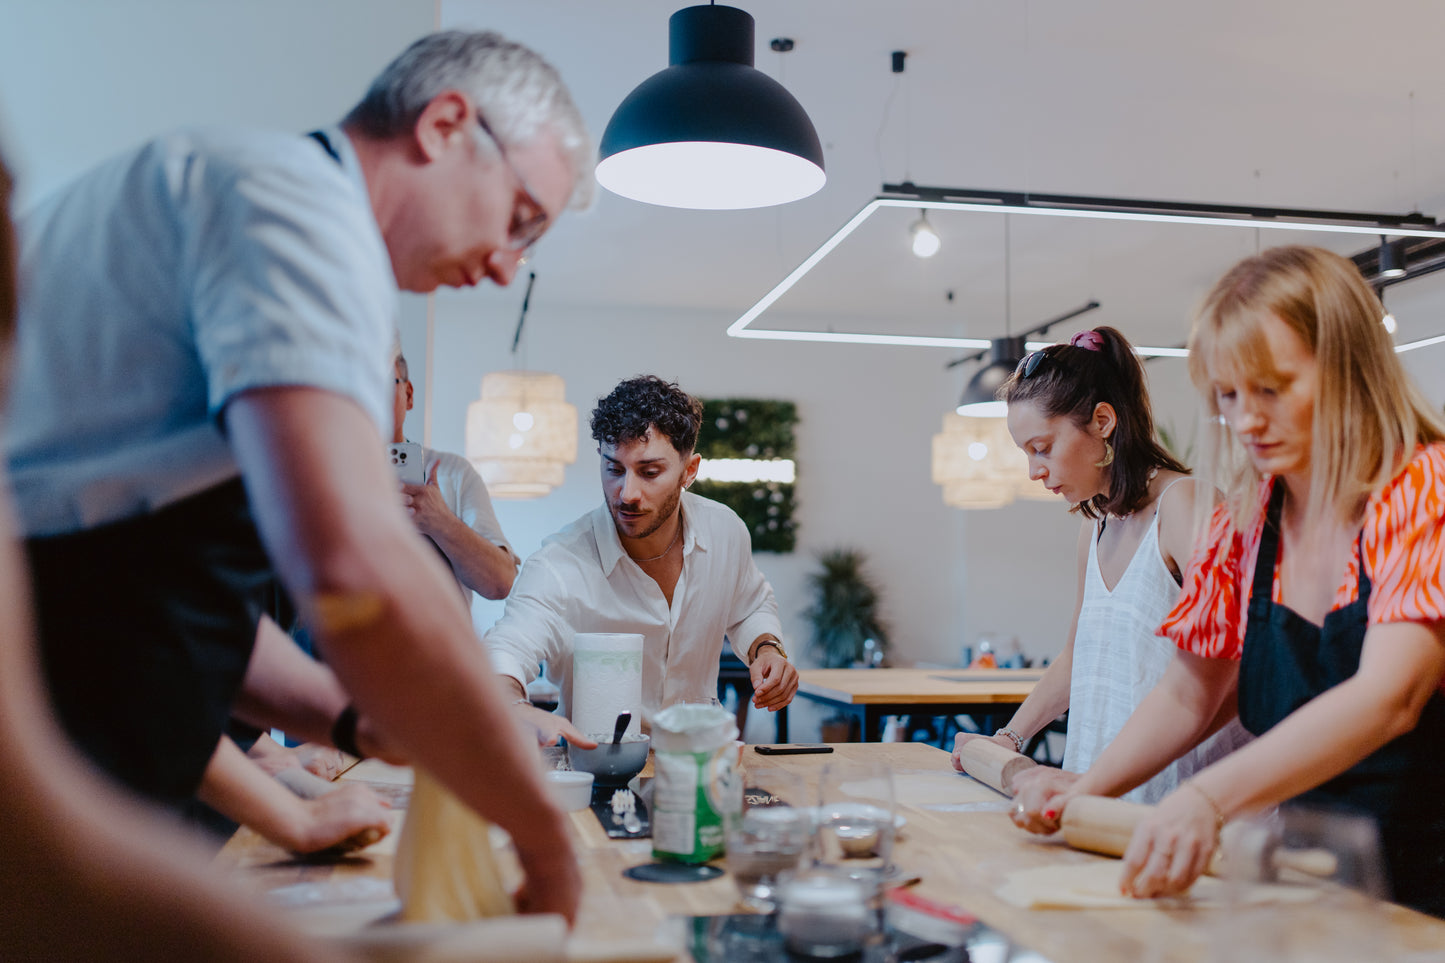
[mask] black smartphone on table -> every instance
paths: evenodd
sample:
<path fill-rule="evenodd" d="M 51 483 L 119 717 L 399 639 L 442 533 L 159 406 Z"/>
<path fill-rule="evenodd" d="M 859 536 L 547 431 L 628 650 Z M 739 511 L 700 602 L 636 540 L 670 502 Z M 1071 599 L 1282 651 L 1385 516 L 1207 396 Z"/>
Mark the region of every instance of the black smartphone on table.
<path fill-rule="evenodd" d="M 754 745 L 755 752 L 766 755 L 814 754 L 827 753 L 832 753 L 834 750 L 832 746 L 819 744 L 785 744 L 776 746 L 764 745 Z"/>

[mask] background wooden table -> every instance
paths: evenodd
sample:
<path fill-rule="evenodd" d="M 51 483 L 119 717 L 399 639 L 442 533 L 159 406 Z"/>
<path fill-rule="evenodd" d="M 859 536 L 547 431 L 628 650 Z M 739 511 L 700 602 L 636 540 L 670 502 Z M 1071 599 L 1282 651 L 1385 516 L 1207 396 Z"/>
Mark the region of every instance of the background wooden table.
<path fill-rule="evenodd" d="M 862 742 L 877 742 L 883 720 L 888 716 L 909 714 L 990 716 L 1008 714 L 1029 695 L 1044 669 L 952 669 L 881 668 L 875 669 L 800 669 L 798 697 L 821 703 L 856 719 Z"/>
<path fill-rule="evenodd" d="M 971 779 L 951 772 L 947 754 L 925 744 L 844 744 L 830 754 L 763 757 L 746 748 L 745 766 L 784 767 L 802 775 L 812 791 L 825 764 L 841 761 L 887 761 L 893 768 L 905 824 L 894 855 L 904 872 L 922 875 L 915 891 L 930 899 L 963 907 L 990 926 L 1055 963 L 1111 963 L 1136 959 L 1165 963 L 1215 963 L 1221 941 L 1245 933 L 1249 918 L 1224 909 L 1163 908 L 1143 903 L 1138 909 L 1024 910 L 1000 900 L 995 891 L 1011 871 L 1038 866 L 1074 864 L 1102 859 L 1018 831 L 1007 819 L 1008 800 Z M 639 883 L 621 875 L 625 868 L 651 860 L 649 841 L 609 841 L 589 810 L 570 816 L 586 888 L 573 941 L 601 945 L 665 934 L 669 914 L 712 915 L 736 912 L 737 891 L 729 876 L 703 883 L 666 885 Z M 250 884 L 268 892 L 275 903 L 294 906 L 302 925 L 316 932 L 339 932 L 364 925 L 395 908 L 389 893 L 393 837 L 354 858 L 326 866 L 298 863 L 243 828 L 227 845 L 219 858 Z M 1270 906 L 1258 915 L 1263 939 L 1326 933 L 1353 934 L 1299 959 L 1330 961 L 1387 960 L 1445 947 L 1445 922 L 1393 905 L 1342 894 L 1329 902 Z M 408 772 L 368 761 L 344 777 L 368 782 L 404 808 Z"/>

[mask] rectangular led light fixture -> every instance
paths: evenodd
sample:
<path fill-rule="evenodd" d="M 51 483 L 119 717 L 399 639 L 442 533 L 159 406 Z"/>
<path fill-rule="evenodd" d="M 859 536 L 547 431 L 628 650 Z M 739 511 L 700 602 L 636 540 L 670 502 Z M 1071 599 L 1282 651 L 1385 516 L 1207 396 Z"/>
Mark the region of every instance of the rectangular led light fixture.
<path fill-rule="evenodd" d="M 754 329 L 749 326 L 880 208 L 899 208 L 1068 217 L 1354 234 L 1445 238 L 1445 229 L 1433 218 L 1418 214 L 1387 214 L 1236 206 L 1089 196 L 924 187 L 907 184 L 883 185 L 883 192 L 868 203 L 727 329 L 728 336 L 755 339 L 971 349 L 986 349 L 992 344 L 988 339 L 771 329 Z M 1143 356 L 1184 357 L 1188 352 L 1184 348 L 1140 346 L 1136 350 Z M 1444 339 L 1427 339 L 1396 348 L 1400 352 L 1436 343 Z M 1032 351 L 1053 342 L 1028 342 L 1026 347 Z"/>

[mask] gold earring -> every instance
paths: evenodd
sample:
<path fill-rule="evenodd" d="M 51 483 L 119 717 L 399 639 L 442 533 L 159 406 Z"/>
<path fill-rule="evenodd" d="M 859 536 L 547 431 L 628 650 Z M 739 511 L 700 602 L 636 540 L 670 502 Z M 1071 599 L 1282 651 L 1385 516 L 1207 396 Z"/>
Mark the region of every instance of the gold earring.
<path fill-rule="evenodd" d="M 1114 449 L 1107 439 L 1104 442 L 1105 453 L 1103 459 L 1095 464 L 1095 468 L 1105 468 L 1112 464 L 1114 457 Z"/>

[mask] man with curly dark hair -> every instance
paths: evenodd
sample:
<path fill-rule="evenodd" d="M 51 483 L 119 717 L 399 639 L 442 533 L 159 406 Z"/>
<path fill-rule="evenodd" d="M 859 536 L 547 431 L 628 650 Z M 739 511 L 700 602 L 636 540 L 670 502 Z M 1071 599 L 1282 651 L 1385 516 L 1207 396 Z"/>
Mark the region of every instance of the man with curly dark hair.
<path fill-rule="evenodd" d="M 566 719 L 572 699 L 572 637 L 579 632 L 635 632 L 643 635 L 642 710 L 654 710 L 685 699 L 705 698 L 715 693 L 723 637 L 751 670 L 755 706 L 773 711 L 788 705 L 797 689 L 797 672 L 786 658 L 773 591 L 753 562 L 747 526 L 728 507 L 685 491 L 696 476 L 701 459 L 694 450 L 703 411 L 699 402 L 674 384 L 650 375 L 622 381 L 592 412 L 591 426 L 598 448 L 605 503 L 547 539 L 519 572 L 503 616 L 485 637 L 494 666 L 514 688 L 518 709 L 547 745 L 563 737 L 585 749 L 608 733 L 581 732 Z M 531 707 L 524 691 L 544 661 L 563 692 L 557 716 Z"/>

